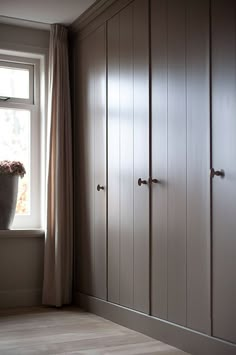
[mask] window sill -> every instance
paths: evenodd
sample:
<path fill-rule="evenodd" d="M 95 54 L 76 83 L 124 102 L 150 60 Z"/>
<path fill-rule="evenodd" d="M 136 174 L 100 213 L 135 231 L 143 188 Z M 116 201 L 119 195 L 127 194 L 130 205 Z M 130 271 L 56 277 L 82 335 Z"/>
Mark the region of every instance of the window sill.
<path fill-rule="evenodd" d="M 21 238 L 19 237 L 28 238 L 44 238 L 45 236 L 45 231 L 41 229 L 15 229 L 10 230 L 0 230 L 0 238 L 7 238 L 12 237 Z"/>

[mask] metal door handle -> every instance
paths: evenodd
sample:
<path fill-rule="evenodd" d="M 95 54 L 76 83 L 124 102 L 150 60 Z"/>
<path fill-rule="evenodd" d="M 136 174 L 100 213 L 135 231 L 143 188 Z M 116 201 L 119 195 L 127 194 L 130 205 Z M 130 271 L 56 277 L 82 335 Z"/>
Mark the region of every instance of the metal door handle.
<path fill-rule="evenodd" d="M 97 186 L 97 191 L 104 190 L 104 186 L 101 186 L 99 183 Z"/>
<path fill-rule="evenodd" d="M 155 184 L 160 182 L 158 181 L 160 180 L 153 178 L 155 179 L 150 179 L 150 182 Z"/>
<path fill-rule="evenodd" d="M 138 185 L 141 186 L 143 184 L 147 184 L 147 180 L 142 180 L 140 177 L 138 180 Z"/>
<path fill-rule="evenodd" d="M 211 168 L 210 171 L 210 177 L 213 178 L 216 176 L 219 176 L 223 178 L 225 175 L 225 174 L 223 170 L 216 170 L 213 168 Z"/>

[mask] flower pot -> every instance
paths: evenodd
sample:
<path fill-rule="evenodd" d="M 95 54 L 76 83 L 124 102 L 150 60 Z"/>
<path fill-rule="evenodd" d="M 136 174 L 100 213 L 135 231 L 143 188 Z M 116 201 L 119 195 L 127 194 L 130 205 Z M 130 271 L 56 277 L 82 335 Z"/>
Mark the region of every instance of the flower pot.
<path fill-rule="evenodd" d="M 11 226 L 15 215 L 16 204 L 17 200 L 18 184 L 19 176 L 15 175 L 12 175 L 0 174 L 0 230 L 5 230 L 10 229 Z"/>

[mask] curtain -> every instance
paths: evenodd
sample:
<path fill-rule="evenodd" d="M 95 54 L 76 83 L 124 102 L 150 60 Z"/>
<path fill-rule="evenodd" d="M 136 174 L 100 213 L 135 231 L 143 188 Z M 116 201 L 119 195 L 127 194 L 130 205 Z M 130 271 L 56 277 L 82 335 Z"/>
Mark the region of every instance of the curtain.
<path fill-rule="evenodd" d="M 72 256 L 73 234 L 73 222 L 72 183 L 72 139 L 69 76 L 67 29 L 61 25 L 51 25 L 49 53 L 49 75 L 48 114 L 48 142 L 47 147 L 48 155 L 47 160 L 46 227 L 44 270 L 43 297 L 43 304 L 59 307 L 62 305 L 71 303 L 72 297 Z"/>

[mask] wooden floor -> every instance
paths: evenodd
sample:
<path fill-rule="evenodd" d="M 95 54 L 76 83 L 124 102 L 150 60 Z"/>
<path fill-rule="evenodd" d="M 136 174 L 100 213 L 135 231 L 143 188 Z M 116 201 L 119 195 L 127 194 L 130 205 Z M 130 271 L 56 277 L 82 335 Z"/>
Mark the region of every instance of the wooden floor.
<path fill-rule="evenodd" d="M 84 312 L 76 308 L 68 308 L 70 307 L 59 310 L 48 308 L 33 308 L 5 310 L 0 311 L 0 355 L 55 354 L 119 354 L 125 355 L 140 354 L 183 355 L 186 353 L 136 332 L 123 327 L 92 314 Z"/>

